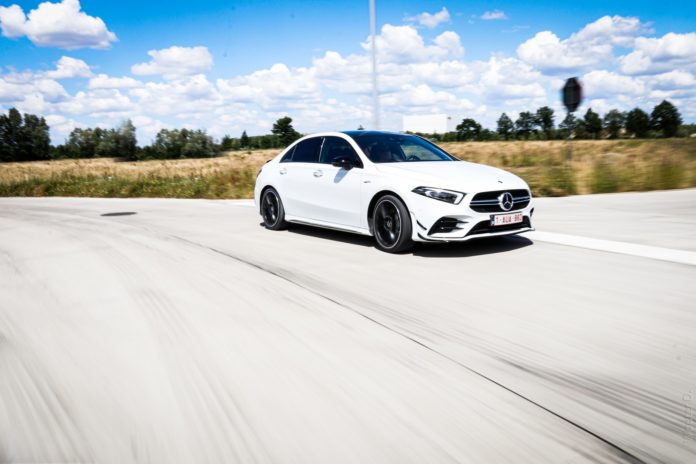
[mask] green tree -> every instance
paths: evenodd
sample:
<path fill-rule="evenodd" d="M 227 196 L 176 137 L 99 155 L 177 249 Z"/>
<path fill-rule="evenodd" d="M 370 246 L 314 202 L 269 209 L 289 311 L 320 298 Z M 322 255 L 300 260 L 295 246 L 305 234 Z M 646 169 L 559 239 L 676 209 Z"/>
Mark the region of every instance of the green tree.
<path fill-rule="evenodd" d="M 272 133 L 277 136 L 281 144 L 284 146 L 290 145 L 293 142 L 301 137 L 301 134 L 296 131 L 292 125 L 292 119 L 288 116 L 278 119 L 274 124 L 272 129 Z"/>
<path fill-rule="evenodd" d="M 521 112 L 518 118 L 515 123 L 515 127 L 518 137 L 522 137 L 526 140 L 528 140 L 530 135 L 534 129 L 536 123 L 536 119 L 534 115 L 530 112 Z"/>
<path fill-rule="evenodd" d="M 662 132 L 664 137 L 672 137 L 676 134 L 680 124 L 682 123 L 682 119 L 676 107 L 671 103 L 665 100 L 664 99 L 661 103 L 655 106 L 651 114 L 650 121 L 651 127 Z"/>
<path fill-rule="evenodd" d="M 79 128 L 75 128 L 70 134 L 66 144 L 71 157 L 76 158 L 91 158 L 95 156 L 96 152 L 95 133 L 94 129 L 89 128 L 85 129 Z"/>
<path fill-rule="evenodd" d="M 627 113 L 625 125 L 627 132 L 638 138 L 642 138 L 646 136 L 650 127 L 650 118 L 648 114 L 641 109 L 637 107 Z"/>
<path fill-rule="evenodd" d="M 514 124 L 513 122 L 506 113 L 503 113 L 497 121 L 497 130 L 498 134 L 506 140 L 508 140 L 514 131 Z"/>
<path fill-rule="evenodd" d="M 571 113 L 568 113 L 564 119 L 559 125 L 559 129 L 560 129 L 564 138 L 568 138 L 574 132 L 577 127 L 579 123 L 578 119 Z"/>
<path fill-rule="evenodd" d="M 589 107 L 583 119 L 583 125 L 585 130 L 591 135 L 593 139 L 597 139 L 601 133 L 602 129 L 602 121 L 597 113 L 590 108 Z"/>
<path fill-rule="evenodd" d="M 618 137 L 622 128 L 624 128 L 626 118 L 626 114 L 616 109 L 611 109 L 604 117 L 603 124 L 610 138 L 614 139 Z"/>
<path fill-rule="evenodd" d="M 151 146 L 143 150 L 143 156 L 150 157 L 175 159 L 180 158 L 209 157 L 216 156 L 219 152 L 219 148 L 214 142 L 212 137 L 202 130 L 192 130 L 184 128 L 185 129 L 161 129 L 156 136 Z"/>
<path fill-rule="evenodd" d="M 50 158 L 50 141 L 49 128 L 44 118 L 29 114 L 24 114 L 22 127 L 20 131 L 18 161 L 40 160 Z"/>
<path fill-rule="evenodd" d="M 95 131 L 95 157 L 119 157 L 120 155 L 118 145 L 118 135 L 116 131 L 112 129 L 102 132 L 102 129 L 97 128 Z"/>
<path fill-rule="evenodd" d="M 157 158 L 168 159 L 181 158 L 181 150 L 184 142 L 181 133 L 178 129 L 171 130 L 162 128 L 157 134 L 152 144 L 152 152 Z"/>
<path fill-rule="evenodd" d="M 473 119 L 469 118 L 464 118 L 460 124 L 456 126 L 457 135 L 459 140 L 473 140 L 477 138 L 481 132 L 482 126 L 477 122 Z"/>
<path fill-rule="evenodd" d="M 240 147 L 242 148 L 246 148 L 250 147 L 250 140 L 245 130 L 244 130 L 240 138 Z"/>
<path fill-rule="evenodd" d="M 131 120 L 127 118 L 118 129 L 116 138 L 117 144 L 117 152 L 116 156 L 124 157 L 128 159 L 135 159 L 137 150 L 137 144 L 136 129 Z"/>
<path fill-rule="evenodd" d="M 225 151 L 229 151 L 233 149 L 235 144 L 234 143 L 234 139 L 228 135 L 226 135 L 222 137 L 220 145 L 221 150 Z"/>
<path fill-rule="evenodd" d="M 535 121 L 537 126 L 544 132 L 546 139 L 551 138 L 551 134 L 554 128 L 554 110 L 547 106 L 544 106 L 537 109 L 535 116 Z"/>
<path fill-rule="evenodd" d="M 217 148 L 211 136 L 208 135 L 205 131 L 199 130 L 189 131 L 183 128 L 182 132 L 187 131 L 185 134 L 185 141 L 180 152 L 182 157 L 212 157 L 218 154 Z"/>
<path fill-rule="evenodd" d="M 3 161 L 17 161 L 21 158 L 23 149 L 21 140 L 22 136 L 23 121 L 22 114 L 14 108 L 11 108 L 6 116 L 4 113 L 0 117 L 0 158 Z"/>

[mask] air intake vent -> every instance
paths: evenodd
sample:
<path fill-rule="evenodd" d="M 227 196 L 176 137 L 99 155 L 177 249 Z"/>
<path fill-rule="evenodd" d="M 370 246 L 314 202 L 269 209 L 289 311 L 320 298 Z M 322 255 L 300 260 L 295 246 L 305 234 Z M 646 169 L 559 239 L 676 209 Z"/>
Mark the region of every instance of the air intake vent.
<path fill-rule="evenodd" d="M 459 227 L 456 227 L 460 224 L 465 224 L 467 223 L 456 218 L 448 217 L 443 217 L 437 221 L 431 228 L 428 235 L 440 233 L 448 233 L 453 231 Z"/>

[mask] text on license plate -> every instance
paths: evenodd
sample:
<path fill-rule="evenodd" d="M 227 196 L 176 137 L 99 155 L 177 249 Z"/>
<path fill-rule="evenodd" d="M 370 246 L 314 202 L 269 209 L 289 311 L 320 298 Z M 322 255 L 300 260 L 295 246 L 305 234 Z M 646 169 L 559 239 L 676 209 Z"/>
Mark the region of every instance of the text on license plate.
<path fill-rule="evenodd" d="M 497 226 L 514 224 L 523 222 L 523 217 L 522 213 L 513 213 L 509 214 L 491 215 L 491 226 Z"/>

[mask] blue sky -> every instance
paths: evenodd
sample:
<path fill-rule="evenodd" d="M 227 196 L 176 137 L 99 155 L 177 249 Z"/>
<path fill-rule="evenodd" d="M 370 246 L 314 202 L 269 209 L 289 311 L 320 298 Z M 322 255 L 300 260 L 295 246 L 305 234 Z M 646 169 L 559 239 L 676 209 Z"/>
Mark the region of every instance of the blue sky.
<path fill-rule="evenodd" d="M 59 142 L 74 126 L 116 124 L 128 116 L 136 121 L 141 141 L 146 141 L 161 127 L 203 127 L 215 135 L 268 132 L 272 121 L 285 113 L 293 117 L 299 130 L 347 129 L 370 124 L 368 48 L 368 2 L 314 1 L 276 1 L 116 2 L 56 0 L 42 4 L 36 1 L 0 1 L 0 110 L 13 106 L 48 116 L 54 140 Z M 579 75 L 589 92 L 585 105 L 603 112 L 611 108 L 628 109 L 638 104 L 648 110 L 665 97 L 675 102 L 689 122 L 696 119 L 696 9 L 691 2 L 538 2 L 522 4 L 518 2 L 377 1 L 383 129 L 400 130 L 403 114 L 445 113 L 456 119 L 472 116 L 491 128 L 503 110 L 515 118 L 517 112 L 548 104 L 559 111 L 558 86 L 564 77 Z"/>

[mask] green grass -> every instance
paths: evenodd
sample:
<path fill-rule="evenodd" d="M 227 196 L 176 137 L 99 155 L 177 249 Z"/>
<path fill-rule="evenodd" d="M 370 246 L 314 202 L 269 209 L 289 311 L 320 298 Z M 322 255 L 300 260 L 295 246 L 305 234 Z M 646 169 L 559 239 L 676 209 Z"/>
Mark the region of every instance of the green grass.
<path fill-rule="evenodd" d="M 131 197 L 186 198 L 205 198 L 209 199 L 236 198 L 249 198 L 253 192 L 255 173 L 252 169 L 238 169 L 223 173 L 197 177 L 176 177 L 164 178 L 153 176 L 132 178 L 112 176 L 75 176 L 69 175 L 55 176 L 45 179 L 31 179 L 0 184 L 0 196 L 66 196 L 126 198 Z"/>
<path fill-rule="evenodd" d="M 446 143 L 442 146 L 451 153 L 464 160 L 500 167 L 518 175 L 528 182 L 535 196 L 560 196 L 578 194 L 641 191 L 696 187 L 696 139 L 675 139 L 615 140 L 573 141 L 572 158 L 568 158 L 568 143 L 564 141 L 515 141 Z M 0 196 L 66 196 L 196 198 L 248 198 L 252 197 L 256 171 L 269 159 L 276 155 L 275 151 L 257 151 L 249 153 L 234 152 L 218 158 L 159 161 L 142 161 L 131 163 L 109 159 L 71 160 L 0 164 Z"/>

